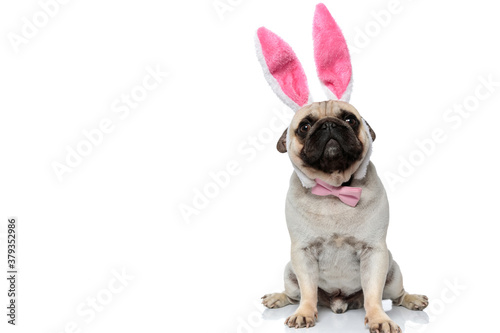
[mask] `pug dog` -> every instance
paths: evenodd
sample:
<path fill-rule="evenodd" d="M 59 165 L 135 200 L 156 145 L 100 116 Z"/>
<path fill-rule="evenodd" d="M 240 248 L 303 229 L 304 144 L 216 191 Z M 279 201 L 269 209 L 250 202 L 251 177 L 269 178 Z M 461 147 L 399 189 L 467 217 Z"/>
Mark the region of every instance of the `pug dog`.
<path fill-rule="evenodd" d="M 295 313 L 286 319 L 285 325 L 298 328 L 314 326 L 318 315 L 317 304 L 331 308 L 334 313 L 342 313 L 350 309 L 366 308 L 365 324 L 373 332 L 393 333 L 402 331 L 383 310 L 382 299 L 391 299 L 394 305 L 403 306 L 411 310 L 422 310 L 428 306 L 428 298 L 423 295 L 410 294 L 404 290 L 401 271 L 387 247 L 386 238 L 389 220 L 389 207 L 385 190 L 370 159 L 375 133 L 353 105 L 348 103 L 352 86 L 352 72 L 350 58 L 345 40 L 339 28 L 324 5 L 318 4 L 315 12 L 313 28 L 314 54 L 318 75 L 330 100 L 312 103 L 303 68 L 290 46 L 274 33 L 263 27 L 258 29 L 256 39 L 257 53 L 268 82 L 280 98 L 296 112 L 292 121 L 277 143 L 278 152 L 288 153 L 294 169 L 290 182 L 285 208 L 287 225 L 291 241 L 291 260 L 286 266 L 284 274 L 284 292 L 264 295 L 262 303 L 268 308 L 273 309 L 292 304 L 299 304 Z"/>

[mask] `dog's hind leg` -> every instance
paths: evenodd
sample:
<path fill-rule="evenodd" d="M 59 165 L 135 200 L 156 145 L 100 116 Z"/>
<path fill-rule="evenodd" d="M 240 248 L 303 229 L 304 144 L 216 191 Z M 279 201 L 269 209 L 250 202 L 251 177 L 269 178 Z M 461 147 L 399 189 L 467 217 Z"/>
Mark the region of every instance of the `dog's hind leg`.
<path fill-rule="evenodd" d="M 403 285 L 403 281 L 402 274 L 398 265 L 393 259 L 389 267 L 388 273 L 386 278 L 386 282 L 383 294 L 383 299 L 391 299 L 394 305 L 402 306 L 407 308 L 411 310 L 421 310 L 425 309 L 428 305 L 428 300 L 427 296 L 414 294 L 410 294 L 405 291 Z"/>
<path fill-rule="evenodd" d="M 279 308 L 291 304 L 298 304 L 300 299 L 300 291 L 297 278 L 291 267 L 291 263 L 289 262 L 286 267 L 284 273 L 284 277 L 285 291 L 281 293 L 277 293 L 267 294 L 262 297 L 262 304 L 268 308 Z"/>

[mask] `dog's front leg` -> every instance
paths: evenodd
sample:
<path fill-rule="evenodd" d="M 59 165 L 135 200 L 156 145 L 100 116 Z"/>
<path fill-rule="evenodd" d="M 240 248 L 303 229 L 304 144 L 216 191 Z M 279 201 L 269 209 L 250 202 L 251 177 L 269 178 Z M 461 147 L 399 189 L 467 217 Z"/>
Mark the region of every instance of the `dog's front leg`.
<path fill-rule="evenodd" d="M 402 331 L 398 325 L 392 321 L 384 311 L 382 305 L 382 296 L 389 265 L 389 253 L 384 243 L 378 247 L 368 248 L 363 251 L 360 260 L 360 267 L 361 281 L 364 297 L 364 306 L 366 311 L 365 326 L 368 322 L 370 333 L 397 333 Z"/>
<path fill-rule="evenodd" d="M 300 304 L 294 314 L 286 319 L 285 323 L 290 327 L 300 328 L 301 327 L 311 327 L 315 325 L 315 320 L 317 317 L 318 288 L 319 268 L 317 254 L 313 249 L 307 247 L 294 249 L 292 244 L 291 262 L 293 270 L 297 278 L 300 290 Z"/>

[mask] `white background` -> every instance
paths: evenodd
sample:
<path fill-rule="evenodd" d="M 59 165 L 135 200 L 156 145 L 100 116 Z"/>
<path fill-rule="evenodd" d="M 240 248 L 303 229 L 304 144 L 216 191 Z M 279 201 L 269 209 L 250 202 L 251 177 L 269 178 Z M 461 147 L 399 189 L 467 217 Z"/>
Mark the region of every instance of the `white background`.
<path fill-rule="evenodd" d="M 213 1 L 119 1 L 75 0 L 59 5 L 59 9 L 37 33 L 15 49 L 9 38 L 22 34 L 23 26 L 42 10 L 37 0 L 1 2 L 0 85 L 0 170 L 1 268 L 6 266 L 6 217 L 13 215 L 19 217 L 19 242 L 18 327 L 6 324 L 7 284 L 4 278 L 0 284 L 1 332 L 259 332 L 290 331 L 282 323 L 295 307 L 267 311 L 259 304 L 261 295 L 283 289 L 282 271 L 289 258 L 289 241 L 284 218 L 284 200 L 292 168 L 287 157 L 276 152 L 275 142 L 286 126 L 277 120 L 276 113 L 287 112 L 265 81 L 255 55 L 253 35 L 263 24 L 290 43 L 303 63 L 316 101 L 324 98 L 316 80 L 312 54 L 311 26 L 316 1 L 227 0 L 231 10 L 218 14 Z M 351 101 L 377 133 L 372 159 L 387 189 L 392 207 L 388 243 L 403 272 L 407 291 L 428 294 L 432 304 L 421 314 L 398 308 L 389 313 L 408 332 L 494 330 L 498 289 L 497 206 L 498 171 L 497 146 L 500 97 L 500 58 L 498 9 L 491 0 L 462 1 L 400 0 L 397 10 L 381 27 L 373 15 L 390 7 L 390 0 L 336 1 L 325 3 L 341 27 L 351 48 L 355 84 Z M 84 138 L 82 131 L 96 129 L 105 117 L 113 121 L 114 129 L 59 182 L 52 163 L 65 163 L 67 145 L 75 149 Z M 142 83 L 148 68 L 159 68 L 169 75 L 123 120 L 113 110 L 113 103 Z M 338 315 L 324 308 L 313 332 L 365 332 L 362 309 Z M 209 173 L 219 173 L 232 163 L 237 163 L 236 172 L 195 214 L 184 218 L 179 209 L 193 206 L 197 191 L 203 191 L 212 181 Z M 426 156 L 415 142 L 429 140 L 437 128 L 446 136 L 444 142 L 428 144 Z M 123 271 L 132 278 L 113 295 L 108 286 L 120 287 L 113 274 Z M 476 99 L 475 92 L 488 93 L 480 78 L 496 81 L 487 97 Z M 464 118 L 446 110 L 470 102 Z M 93 311 L 86 303 L 96 297 L 106 304 Z M 412 159 L 419 165 L 404 169 L 402 160 Z M 392 185 L 387 173 L 401 177 Z M 360 31 L 368 30 L 370 36 L 363 38 Z M 87 309 L 85 317 L 77 309 Z"/>

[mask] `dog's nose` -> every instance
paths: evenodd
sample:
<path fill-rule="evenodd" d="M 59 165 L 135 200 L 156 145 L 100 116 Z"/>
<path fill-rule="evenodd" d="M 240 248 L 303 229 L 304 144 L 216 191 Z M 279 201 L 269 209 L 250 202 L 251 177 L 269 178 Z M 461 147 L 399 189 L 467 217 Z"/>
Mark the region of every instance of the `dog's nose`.
<path fill-rule="evenodd" d="M 325 130 L 330 129 L 332 129 L 336 127 L 336 124 L 332 122 L 326 122 L 322 124 L 321 129 Z"/>

